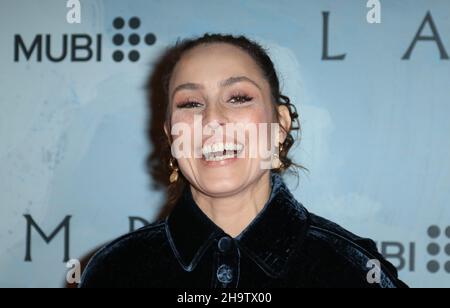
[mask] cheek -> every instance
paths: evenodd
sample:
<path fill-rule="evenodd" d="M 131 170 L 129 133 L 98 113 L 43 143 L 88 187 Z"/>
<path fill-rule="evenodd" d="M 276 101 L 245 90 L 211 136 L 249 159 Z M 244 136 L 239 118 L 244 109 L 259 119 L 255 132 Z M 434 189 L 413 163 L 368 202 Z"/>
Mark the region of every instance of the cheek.
<path fill-rule="evenodd" d="M 176 155 L 181 169 L 186 171 L 186 166 L 189 160 L 194 154 L 194 117 L 187 113 L 174 113 L 171 117 L 171 128 L 170 133 L 172 140 L 172 155 Z"/>
<path fill-rule="evenodd" d="M 192 114 L 186 113 L 174 113 L 171 118 L 172 131 L 170 132 L 178 132 L 178 135 L 174 135 L 173 138 L 175 139 L 180 137 L 179 131 L 181 130 L 184 132 L 188 126 L 190 129 L 189 133 L 193 135 L 194 119 L 194 118 Z"/>
<path fill-rule="evenodd" d="M 239 123 L 249 124 L 256 129 L 256 135 L 254 129 L 247 130 L 245 136 L 247 145 L 249 146 L 246 150 L 247 157 L 262 159 L 269 155 L 264 151 L 268 151 L 275 142 L 273 140 L 272 128 L 271 123 L 276 123 L 276 119 L 274 119 L 272 111 L 269 108 L 266 107 L 262 108 L 255 108 L 250 112 L 246 112 L 234 118 L 232 122 Z"/>
<path fill-rule="evenodd" d="M 192 113 L 184 112 L 174 112 L 171 117 L 172 125 L 176 123 L 185 123 L 189 125 L 192 121 L 192 124 L 194 120 L 193 115 Z"/>
<path fill-rule="evenodd" d="M 241 113 L 236 114 L 234 117 L 233 122 L 238 123 L 252 123 L 256 124 L 263 123 L 271 123 L 272 121 L 272 113 L 271 109 L 265 106 L 261 107 L 252 108 Z"/>

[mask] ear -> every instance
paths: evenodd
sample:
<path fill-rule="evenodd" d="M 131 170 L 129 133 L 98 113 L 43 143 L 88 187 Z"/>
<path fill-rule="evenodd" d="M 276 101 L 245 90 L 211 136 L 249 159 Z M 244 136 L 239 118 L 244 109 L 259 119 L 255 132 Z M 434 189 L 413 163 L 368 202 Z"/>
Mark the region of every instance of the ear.
<path fill-rule="evenodd" d="M 292 121 L 288 107 L 284 105 L 277 105 L 277 110 L 279 118 L 280 125 L 284 127 L 286 131 L 284 131 L 280 126 L 280 143 L 284 142 L 291 127 Z"/>

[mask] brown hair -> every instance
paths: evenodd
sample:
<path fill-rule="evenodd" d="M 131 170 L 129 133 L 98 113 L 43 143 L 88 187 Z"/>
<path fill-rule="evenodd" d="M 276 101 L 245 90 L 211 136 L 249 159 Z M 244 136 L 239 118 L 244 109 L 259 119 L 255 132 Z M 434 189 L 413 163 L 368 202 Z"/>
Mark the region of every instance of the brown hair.
<path fill-rule="evenodd" d="M 170 117 L 169 98 L 169 82 L 176 65 L 186 51 L 203 44 L 222 43 L 227 43 L 240 48 L 250 55 L 261 70 L 270 87 L 274 110 L 277 105 L 284 105 L 288 108 L 292 123 L 289 131 L 281 127 L 286 133 L 286 138 L 282 145 L 280 154 L 281 168 L 272 170 L 272 172 L 283 173 L 288 170 L 298 176 L 298 170 L 307 169 L 293 162 L 288 156 L 289 151 L 296 140 L 291 133 L 296 130 L 299 139 L 300 125 L 295 105 L 290 102 L 290 98 L 280 93 L 279 80 L 274 65 L 267 52 L 260 44 L 243 36 L 238 36 L 206 33 L 201 37 L 179 40 L 165 51 L 155 67 L 154 72 L 149 81 L 149 100 L 151 117 L 148 129 L 148 134 L 154 146 L 147 160 L 147 168 L 157 184 L 156 186 L 162 185 L 167 188 L 167 201 L 160 215 L 160 219 L 168 214 L 188 183 L 185 177 L 179 172 L 178 180 L 174 183 L 169 183 L 169 176 L 172 171 L 169 167 L 169 161 L 171 157 L 171 142 L 164 133 L 164 121 Z M 278 112 L 275 112 L 278 122 L 279 118 Z"/>

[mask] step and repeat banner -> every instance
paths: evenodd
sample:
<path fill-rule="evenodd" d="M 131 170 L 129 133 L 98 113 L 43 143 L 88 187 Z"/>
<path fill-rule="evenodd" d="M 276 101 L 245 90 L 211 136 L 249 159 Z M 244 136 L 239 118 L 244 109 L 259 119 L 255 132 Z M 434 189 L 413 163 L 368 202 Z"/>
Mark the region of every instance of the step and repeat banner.
<path fill-rule="evenodd" d="M 179 39 L 215 32 L 245 35 L 267 48 L 279 72 L 283 91 L 297 107 L 303 128 L 301 143 L 291 153 L 294 160 L 309 168 L 309 173 L 301 173 L 299 182 L 289 175 L 285 179 L 294 194 L 310 211 L 325 217 L 362 236 L 373 238 L 384 256 L 397 267 L 401 278 L 412 287 L 450 287 L 450 0 L 419 1 L 314 0 L 309 1 L 221 0 L 211 1 L 189 0 L 178 1 L 120 0 L 0 0 L 0 287 L 63 287 L 77 276 L 78 262 L 107 241 L 152 222 L 164 201 L 164 195 L 152 187 L 144 162 L 152 146 L 146 140 L 147 110 L 145 84 L 160 53 Z"/>

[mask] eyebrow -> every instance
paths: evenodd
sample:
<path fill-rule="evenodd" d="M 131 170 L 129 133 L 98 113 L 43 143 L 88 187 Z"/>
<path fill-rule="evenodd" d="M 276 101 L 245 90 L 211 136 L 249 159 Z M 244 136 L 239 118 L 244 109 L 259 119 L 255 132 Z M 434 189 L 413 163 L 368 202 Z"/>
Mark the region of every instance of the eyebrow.
<path fill-rule="evenodd" d="M 249 78 L 245 76 L 234 76 L 229 78 L 228 78 L 219 82 L 218 85 L 221 87 L 226 87 L 236 83 L 246 81 L 244 82 L 249 82 L 256 86 L 258 89 L 262 90 L 261 88 L 256 82 Z M 193 83 L 189 82 L 190 83 L 185 83 L 177 86 L 174 90 L 171 96 L 172 100 L 175 94 L 175 93 L 181 90 L 193 90 L 204 89 L 203 85 L 197 83 Z"/>

